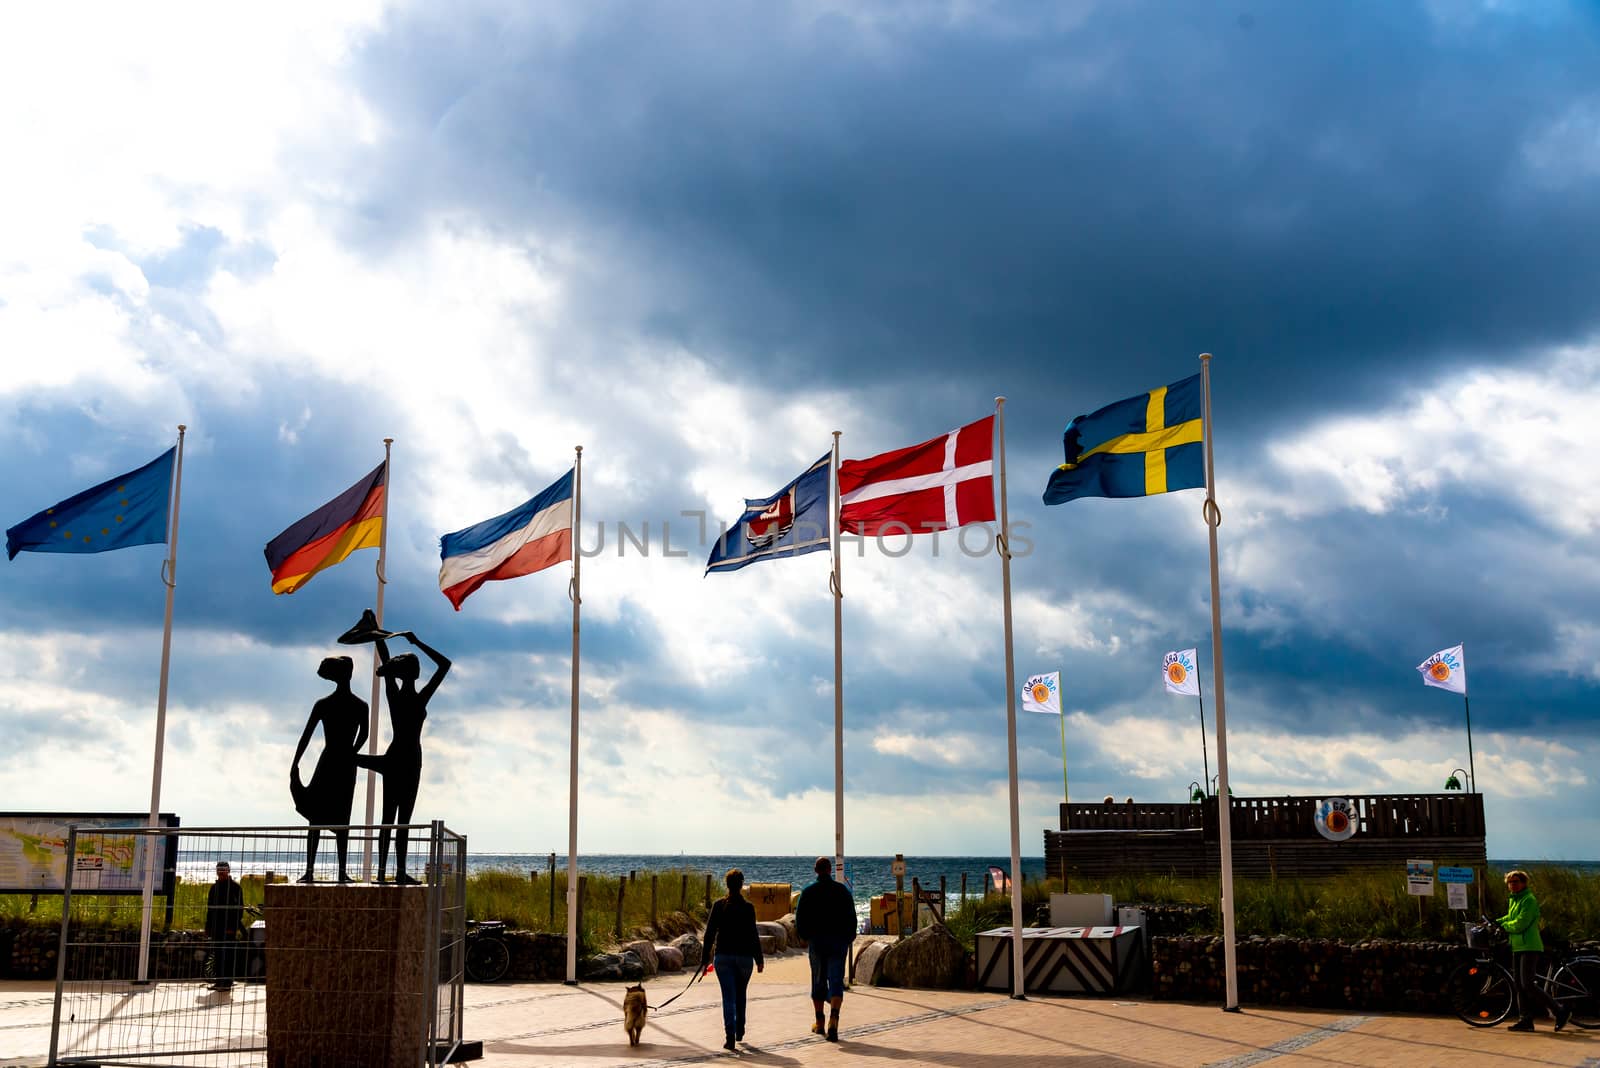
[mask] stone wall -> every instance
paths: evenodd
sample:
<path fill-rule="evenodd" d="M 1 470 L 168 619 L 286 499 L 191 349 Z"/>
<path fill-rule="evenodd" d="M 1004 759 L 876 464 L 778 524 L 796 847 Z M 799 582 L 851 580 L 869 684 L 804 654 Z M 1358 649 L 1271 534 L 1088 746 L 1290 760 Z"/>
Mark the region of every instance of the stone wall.
<path fill-rule="evenodd" d="M 1444 987 L 1451 972 L 1472 955 L 1462 943 L 1374 940 L 1350 943 L 1331 940 L 1257 936 L 1239 940 L 1236 950 L 1240 1004 L 1448 1013 Z M 1152 941 L 1152 996 L 1160 1000 L 1222 1001 L 1224 992 L 1223 942 L 1219 936 L 1154 937 Z"/>

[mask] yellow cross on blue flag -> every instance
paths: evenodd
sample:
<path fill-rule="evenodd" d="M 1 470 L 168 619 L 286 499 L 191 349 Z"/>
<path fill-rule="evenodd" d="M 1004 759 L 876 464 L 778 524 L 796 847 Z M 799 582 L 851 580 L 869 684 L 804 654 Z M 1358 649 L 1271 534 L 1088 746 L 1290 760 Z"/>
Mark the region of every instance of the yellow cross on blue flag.
<path fill-rule="evenodd" d="M 1202 437 L 1202 388 L 1199 374 L 1074 418 L 1064 432 L 1065 461 L 1052 474 L 1043 496 L 1044 504 L 1053 505 L 1084 497 L 1136 497 L 1205 486 L 1205 476 Z"/>
<path fill-rule="evenodd" d="M 144 466 L 95 486 L 40 512 L 7 530 L 7 552 L 10 560 L 23 551 L 65 553 L 97 553 L 136 545 L 162 543 L 168 541 L 168 516 L 176 446 Z"/>
<path fill-rule="evenodd" d="M 1023 711 L 1028 711 L 1047 714 L 1061 715 L 1060 687 L 1060 676 L 1058 671 L 1046 674 L 1036 675 L 1029 678 L 1023 688 L 1022 695 Z"/>

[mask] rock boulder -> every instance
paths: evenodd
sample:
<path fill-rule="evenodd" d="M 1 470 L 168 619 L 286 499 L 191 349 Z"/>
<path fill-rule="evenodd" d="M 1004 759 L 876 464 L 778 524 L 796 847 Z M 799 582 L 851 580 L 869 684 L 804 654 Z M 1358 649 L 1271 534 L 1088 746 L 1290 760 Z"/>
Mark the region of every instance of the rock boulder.
<path fill-rule="evenodd" d="M 967 953 L 958 940 L 943 924 L 936 923 L 889 947 L 882 960 L 878 985 L 928 989 L 958 989 L 964 987 L 967 970 Z"/>
<path fill-rule="evenodd" d="M 676 947 L 669 945 L 655 945 L 654 950 L 657 958 L 658 970 L 663 973 L 680 971 L 684 968 L 683 954 Z"/>
<path fill-rule="evenodd" d="M 639 957 L 645 970 L 644 974 L 646 978 L 653 976 L 660 970 L 654 943 L 647 940 L 638 940 L 623 944 L 620 948 L 620 952 L 633 952 Z"/>
<path fill-rule="evenodd" d="M 702 965 L 703 947 L 700 939 L 695 933 L 687 933 L 672 940 L 671 946 L 679 950 L 682 956 L 682 965 L 686 968 L 697 968 Z"/>
<path fill-rule="evenodd" d="M 762 944 L 764 953 L 784 952 L 788 944 L 787 933 L 783 923 L 774 921 L 756 923 L 758 934 L 763 940 Z M 774 940 L 774 948 L 768 948 L 767 937 Z"/>
<path fill-rule="evenodd" d="M 622 978 L 621 969 L 622 960 L 618 954 L 603 953 L 581 959 L 579 963 L 579 974 L 582 979 L 594 981 L 616 980 Z"/>
<path fill-rule="evenodd" d="M 886 942 L 872 941 L 857 951 L 855 959 L 854 983 L 864 985 L 880 985 L 881 961 L 888 947 Z"/>

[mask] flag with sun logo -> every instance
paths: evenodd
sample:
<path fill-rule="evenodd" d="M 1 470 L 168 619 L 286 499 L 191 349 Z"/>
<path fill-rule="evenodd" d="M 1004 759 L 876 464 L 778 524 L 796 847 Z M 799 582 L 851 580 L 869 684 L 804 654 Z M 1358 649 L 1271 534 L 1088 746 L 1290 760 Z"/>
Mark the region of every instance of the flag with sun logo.
<path fill-rule="evenodd" d="M 1467 681 L 1464 660 L 1464 645 L 1457 646 L 1437 652 L 1417 666 L 1425 684 L 1465 695 L 1467 691 Z"/>
<path fill-rule="evenodd" d="M 1163 661 L 1163 676 L 1166 690 L 1173 694 L 1199 696 L 1199 682 L 1196 667 L 1196 649 L 1192 648 L 1184 650 L 1166 652 Z"/>
<path fill-rule="evenodd" d="M 1022 689 L 1022 705 L 1024 711 L 1057 715 L 1061 715 L 1059 672 L 1031 676 Z"/>

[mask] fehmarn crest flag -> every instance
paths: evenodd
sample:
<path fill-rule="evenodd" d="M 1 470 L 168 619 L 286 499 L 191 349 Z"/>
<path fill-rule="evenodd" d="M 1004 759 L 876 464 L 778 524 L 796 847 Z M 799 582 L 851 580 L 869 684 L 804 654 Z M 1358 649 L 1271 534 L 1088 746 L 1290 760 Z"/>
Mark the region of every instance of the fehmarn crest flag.
<path fill-rule="evenodd" d="M 1163 661 L 1163 676 L 1166 690 L 1170 693 L 1195 696 L 1199 696 L 1199 683 L 1196 668 L 1196 648 L 1166 652 Z"/>
<path fill-rule="evenodd" d="M 830 549 L 829 483 L 831 455 L 824 455 L 777 493 L 767 498 L 745 500 L 745 512 L 714 541 L 705 573 L 735 571 L 759 560 L 791 557 Z"/>
<path fill-rule="evenodd" d="M 1467 691 L 1467 680 L 1464 659 L 1464 645 L 1457 646 L 1437 652 L 1416 666 L 1425 684 L 1465 695 Z"/>
<path fill-rule="evenodd" d="M 1022 703 L 1023 711 L 1057 715 L 1061 715 L 1060 686 L 1059 671 L 1031 676 L 1022 689 Z"/>

